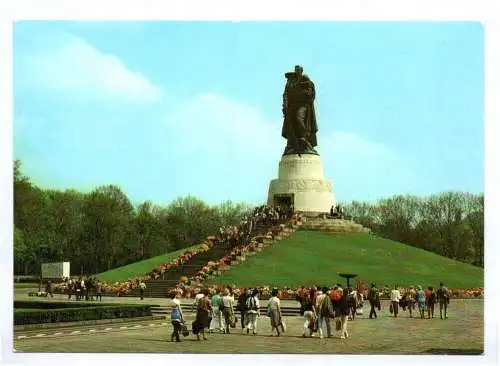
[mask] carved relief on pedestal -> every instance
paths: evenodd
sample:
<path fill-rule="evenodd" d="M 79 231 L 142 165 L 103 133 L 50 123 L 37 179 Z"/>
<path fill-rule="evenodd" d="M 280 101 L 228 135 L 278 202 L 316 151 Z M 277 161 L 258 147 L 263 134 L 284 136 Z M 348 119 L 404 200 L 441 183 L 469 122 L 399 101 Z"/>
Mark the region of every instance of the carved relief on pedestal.
<path fill-rule="evenodd" d="M 270 190 L 272 192 L 306 192 L 310 191 L 317 192 L 325 192 L 323 191 L 332 192 L 332 185 L 331 181 L 327 180 L 307 180 L 272 180 Z"/>

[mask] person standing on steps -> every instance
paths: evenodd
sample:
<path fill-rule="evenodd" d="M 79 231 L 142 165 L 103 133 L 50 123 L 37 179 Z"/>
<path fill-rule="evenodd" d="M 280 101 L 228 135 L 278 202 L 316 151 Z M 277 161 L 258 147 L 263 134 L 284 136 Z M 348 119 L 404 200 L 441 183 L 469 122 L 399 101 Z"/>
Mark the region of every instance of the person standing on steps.
<path fill-rule="evenodd" d="M 444 319 L 447 319 L 447 308 L 449 304 L 450 298 L 450 294 L 448 288 L 444 286 L 445 285 L 441 282 L 439 288 L 437 292 L 437 299 L 439 303 L 440 314 L 440 318 L 443 319 L 443 309 L 444 311 Z"/>
<path fill-rule="evenodd" d="M 144 294 L 146 287 L 146 285 L 143 280 L 141 280 L 139 286 L 140 296 L 140 300 L 144 300 Z"/>
<path fill-rule="evenodd" d="M 369 318 L 372 319 L 373 317 L 377 318 L 376 307 L 380 312 L 380 302 L 379 291 L 373 282 L 370 289 L 369 288 L 368 298 L 370 305 L 370 311 Z"/>

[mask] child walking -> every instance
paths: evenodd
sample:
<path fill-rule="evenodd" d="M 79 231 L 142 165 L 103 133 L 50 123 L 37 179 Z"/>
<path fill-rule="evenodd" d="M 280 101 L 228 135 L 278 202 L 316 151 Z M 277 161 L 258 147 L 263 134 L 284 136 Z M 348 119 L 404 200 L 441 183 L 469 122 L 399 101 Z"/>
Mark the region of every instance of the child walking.
<path fill-rule="evenodd" d="M 182 329 L 182 326 L 184 322 L 182 310 L 181 308 L 179 299 L 175 298 L 172 300 L 173 305 L 171 313 L 171 320 L 173 327 L 173 332 L 171 336 L 171 341 L 173 342 L 175 337 L 175 342 L 180 342 L 180 333 Z"/>

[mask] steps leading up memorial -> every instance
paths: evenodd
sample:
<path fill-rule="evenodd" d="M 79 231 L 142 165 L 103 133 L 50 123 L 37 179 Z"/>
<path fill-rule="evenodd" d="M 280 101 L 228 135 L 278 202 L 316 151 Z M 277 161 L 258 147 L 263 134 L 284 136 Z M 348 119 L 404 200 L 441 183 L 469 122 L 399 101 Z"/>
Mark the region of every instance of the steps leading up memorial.
<path fill-rule="evenodd" d="M 371 230 L 351 220 L 335 219 L 311 218 L 305 218 L 299 226 L 300 230 L 315 231 L 321 231 L 329 234 L 336 235 L 361 234 L 370 234 Z"/>

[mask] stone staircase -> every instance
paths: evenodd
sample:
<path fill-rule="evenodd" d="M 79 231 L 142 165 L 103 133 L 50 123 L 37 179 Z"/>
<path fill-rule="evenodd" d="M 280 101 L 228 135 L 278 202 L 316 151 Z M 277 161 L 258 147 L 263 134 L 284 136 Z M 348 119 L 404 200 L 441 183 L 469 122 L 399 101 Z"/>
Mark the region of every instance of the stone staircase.
<path fill-rule="evenodd" d="M 216 244 L 209 250 L 191 257 L 189 261 L 184 264 L 165 271 L 161 279 L 151 280 L 145 282 L 146 288 L 144 296 L 154 298 L 165 298 L 173 287 L 175 287 L 183 276 L 189 277 L 196 274 L 200 270 L 210 261 L 218 261 L 233 250 L 227 246 Z M 273 244 L 273 242 L 287 238 L 296 230 L 297 226 L 289 223 L 271 226 L 257 225 L 252 236 L 259 242 L 255 252 L 250 252 L 246 255 L 252 255 Z M 231 266 L 236 265 L 244 261 L 246 257 L 240 256 L 231 261 Z M 139 289 L 135 289 L 123 296 L 132 297 L 139 297 Z M 273 236 L 266 236 L 267 232 L 272 232 Z"/>
<path fill-rule="evenodd" d="M 321 231 L 332 235 L 371 234 L 371 230 L 350 220 L 315 218 L 302 217 L 301 221 L 271 226 L 256 226 L 253 237 L 257 240 L 258 244 L 254 252 L 246 252 L 246 256 L 250 256 L 254 255 L 271 246 L 278 241 L 288 238 L 297 230 Z M 185 276 L 189 277 L 195 274 L 210 261 L 217 261 L 221 258 L 230 253 L 232 249 L 226 246 L 216 244 L 209 251 L 193 256 L 187 263 L 171 269 L 164 273 L 162 279 L 152 280 L 146 282 L 145 297 L 158 298 L 165 298 L 171 289 L 177 285 L 181 277 Z M 237 256 L 230 263 L 231 267 L 240 264 L 246 260 L 245 256 Z M 124 296 L 133 297 L 139 297 L 139 289 L 135 289 Z M 269 231 L 273 235 L 266 235 Z"/>
<path fill-rule="evenodd" d="M 363 234 L 370 234 L 371 230 L 351 220 L 335 219 L 313 218 L 303 218 L 300 226 L 300 230 L 317 231 L 321 231 L 329 234 L 336 235 Z"/>

